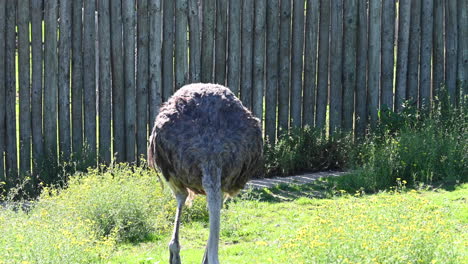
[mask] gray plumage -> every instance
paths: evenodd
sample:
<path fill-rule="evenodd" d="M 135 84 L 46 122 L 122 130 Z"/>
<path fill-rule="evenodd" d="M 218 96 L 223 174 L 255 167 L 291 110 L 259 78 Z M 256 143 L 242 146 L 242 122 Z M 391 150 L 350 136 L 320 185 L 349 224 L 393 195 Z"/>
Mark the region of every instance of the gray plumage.
<path fill-rule="evenodd" d="M 229 89 L 220 85 L 199 83 L 187 85 L 179 89 L 160 109 L 150 139 L 148 151 L 148 160 L 150 167 L 159 167 L 164 177 L 178 200 L 178 208 L 173 239 L 170 244 L 171 254 L 170 263 L 180 263 L 178 240 L 178 218 L 181 208 L 187 197 L 191 193 L 207 195 L 210 217 L 210 237 L 204 259 L 204 263 L 217 264 L 217 240 L 216 248 L 210 249 L 211 234 L 217 232 L 211 228 L 218 224 L 217 236 L 219 240 L 219 219 L 212 224 L 212 218 L 216 218 L 216 210 L 219 211 L 223 193 L 232 196 L 239 192 L 250 178 L 261 174 L 263 141 L 260 121 L 246 108 L 242 104 Z"/>

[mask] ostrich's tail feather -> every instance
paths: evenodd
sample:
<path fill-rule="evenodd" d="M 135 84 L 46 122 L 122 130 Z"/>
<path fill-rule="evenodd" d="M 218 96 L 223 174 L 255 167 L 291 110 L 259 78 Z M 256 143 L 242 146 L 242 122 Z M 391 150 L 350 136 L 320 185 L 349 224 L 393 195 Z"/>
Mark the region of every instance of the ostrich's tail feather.
<path fill-rule="evenodd" d="M 147 152 L 147 158 L 148 166 L 156 171 L 157 169 L 155 158 L 155 140 L 153 137 L 153 135 L 151 135 L 149 139 L 149 146 Z M 164 185 L 162 181 L 159 173 L 156 173 L 157 177 L 162 189 L 164 190 Z"/>

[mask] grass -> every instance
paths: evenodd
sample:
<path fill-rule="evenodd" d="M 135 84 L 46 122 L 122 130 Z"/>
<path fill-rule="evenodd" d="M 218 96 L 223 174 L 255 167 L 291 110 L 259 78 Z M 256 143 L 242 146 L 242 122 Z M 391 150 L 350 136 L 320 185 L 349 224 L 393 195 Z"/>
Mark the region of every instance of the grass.
<path fill-rule="evenodd" d="M 452 192 L 440 190 L 406 190 L 404 182 L 398 182 L 393 190 L 365 196 L 362 192 L 349 194 L 342 190 L 334 189 L 330 182 L 322 180 L 312 185 L 284 185 L 269 189 L 242 192 L 240 196 L 227 202 L 222 212 L 220 259 L 224 263 L 317 263 L 463 263 L 467 261 L 467 240 L 468 208 L 466 202 L 468 195 L 468 185 L 462 185 Z M 66 189 L 45 188 L 42 196 L 25 211 L 16 206 L 0 210 L 0 263 L 151 263 L 166 262 L 168 258 L 167 244 L 170 238 L 175 207 L 175 202 L 167 188 L 162 189 L 154 174 L 143 168 L 118 165 L 109 169 L 97 169 L 71 177 Z M 204 197 L 197 197 L 192 207 L 184 210 L 181 230 L 182 256 L 183 263 L 200 263 L 208 234 L 208 216 Z"/>

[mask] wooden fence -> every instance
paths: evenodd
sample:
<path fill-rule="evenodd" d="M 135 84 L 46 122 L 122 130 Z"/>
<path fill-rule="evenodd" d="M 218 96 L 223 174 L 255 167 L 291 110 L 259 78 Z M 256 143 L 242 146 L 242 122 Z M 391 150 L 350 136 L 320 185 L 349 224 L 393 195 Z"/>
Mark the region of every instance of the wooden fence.
<path fill-rule="evenodd" d="M 383 106 L 399 111 L 404 100 L 411 99 L 422 106 L 435 95 L 440 84 L 445 84 L 453 101 L 459 91 L 465 89 L 468 72 L 468 0 L 189 0 L 0 0 L 0 182 L 10 183 L 37 170 L 37 161 L 45 159 L 54 164 L 66 161 L 84 151 L 96 159 L 90 163 L 133 162 L 146 153 L 147 139 L 159 106 L 177 89 L 189 82 L 213 82 L 227 85 L 257 117 L 263 117 L 265 134 L 270 140 L 276 138 L 278 131 L 301 126 L 329 127 L 329 131 L 340 129 L 363 134 L 367 125 L 376 123 L 378 109 Z"/>

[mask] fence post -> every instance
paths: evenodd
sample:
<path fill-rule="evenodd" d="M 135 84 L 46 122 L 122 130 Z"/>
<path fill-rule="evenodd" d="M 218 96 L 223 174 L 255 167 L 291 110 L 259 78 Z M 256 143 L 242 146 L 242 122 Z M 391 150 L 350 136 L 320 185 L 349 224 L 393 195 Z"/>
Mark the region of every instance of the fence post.
<path fill-rule="evenodd" d="M 458 0 L 458 5 L 457 9 L 458 11 L 458 55 L 457 78 L 460 83 L 460 92 L 467 96 L 468 92 L 468 0 Z"/>
<path fill-rule="evenodd" d="M 330 0 L 320 0 L 320 12 L 319 39 L 318 62 L 318 69 L 317 94 L 316 123 L 316 127 L 321 128 L 325 127 L 326 116 L 327 112 L 328 92 L 328 78 L 329 56 L 329 41 L 330 11 Z"/>
<path fill-rule="evenodd" d="M 60 30 L 58 48 L 59 48 L 58 83 L 58 105 L 59 127 L 59 144 L 60 154 L 63 155 L 63 161 L 68 161 L 71 154 L 71 140 L 70 117 L 70 70 L 71 48 L 71 23 L 72 3 L 68 0 L 61 0 L 59 13 L 60 17 L 60 24 L 59 28 Z"/>
<path fill-rule="evenodd" d="M 137 88 L 136 92 L 137 94 L 136 98 L 137 102 L 137 127 L 136 131 L 137 139 L 136 143 L 137 151 L 137 163 L 141 157 L 146 157 L 147 149 L 148 131 L 147 133 L 148 117 L 148 89 L 149 67 L 149 38 L 148 34 L 149 30 L 148 0 L 138 0 L 137 30 L 137 39 L 138 37 L 137 46 L 137 81 L 136 79 Z M 178 64 L 176 56 L 176 67 Z"/>
<path fill-rule="evenodd" d="M 438 96 L 440 87 L 445 81 L 445 55 L 444 43 L 444 13 L 445 9 L 444 0 L 434 0 L 434 19 L 433 24 L 434 28 L 433 37 L 433 62 L 432 66 L 433 78 L 433 92 L 434 96 Z"/>
<path fill-rule="evenodd" d="M 253 39 L 254 17 L 254 1 L 248 0 L 244 0 L 242 7 L 242 57 L 241 68 L 242 66 L 241 75 L 241 88 L 240 93 L 242 102 L 248 109 L 252 110 L 252 80 L 253 58 Z M 207 45 L 203 45 L 204 50 Z"/>
<path fill-rule="evenodd" d="M 332 134 L 341 128 L 342 118 L 343 89 L 342 91 L 343 57 L 343 0 L 331 0 L 331 17 L 330 56 L 330 93 L 329 128 L 329 133 Z"/>
<path fill-rule="evenodd" d="M 433 43 L 432 41 L 433 35 L 433 0 L 423 0 L 422 5 L 422 18 L 421 23 L 422 27 L 421 38 L 421 48 L 420 71 L 420 79 L 419 102 L 420 106 L 428 108 L 431 104 L 430 105 L 431 79 L 431 63 Z"/>
<path fill-rule="evenodd" d="M 5 171 L 4 155 L 5 149 L 5 137 L 6 127 L 5 129 L 6 107 L 5 109 L 6 103 L 5 99 L 6 93 L 6 69 L 5 65 L 6 51 L 6 4 L 7 0 L 0 0 L 0 59 L 1 57 L 0 66 L 0 182 L 6 182 Z M 0 190 L 4 187 L 0 184 Z"/>
<path fill-rule="evenodd" d="M 344 28 L 343 45 L 344 45 L 343 66 L 343 129 L 350 132 L 353 128 L 354 98 L 356 87 L 356 59 L 357 39 L 358 1 L 356 0 L 344 0 Z"/>
<path fill-rule="evenodd" d="M 280 27 L 279 50 L 279 80 L 278 103 L 278 135 L 282 134 L 282 131 L 286 132 L 289 127 L 289 106 L 290 68 L 290 52 L 291 30 L 291 1 L 280 1 Z"/>
<path fill-rule="evenodd" d="M 188 18 L 187 14 L 188 10 L 188 0 L 176 0 L 175 19 L 175 50 L 174 54 L 175 58 L 175 89 L 178 89 L 187 83 L 188 79 L 188 65 L 187 42 L 187 32 Z"/>
<path fill-rule="evenodd" d="M 291 120 L 290 122 L 292 127 L 301 127 L 302 93 L 303 64 L 303 56 L 304 34 L 304 0 L 293 0 L 292 38 L 291 49 L 291 92 L 290 107 L 291 111 L 290 116 Z"/>
<path fill-rule="evenodd" d="M 421 0 L 411 0 L 411 15 L 410 30 L 409 41 L 408 64 L 408 68 L 407 91 L 406 98 L 413 101 L 417 104 L 419 85 L 418 86 L 419 74 L 419 65 L 420 51 L 421 15 Z"/>
<path fill-rule="evenodd" d="M 226 81 L 226 49 L 227 27 L 227 0 L 216 0 L 216 28 L 215 35 L 216 33 L 215 42 L 215 83 L 225 85 Z"/>
<path fill-rule="evenodd" d="M 109 166 L 111 160 L 111 37 L 110 14 L 110 1 L 106 0 L 102 1 L 98 1 L 99 21 L 99 99 L 99 162 Z"/>
<path fill-rule="evenodd" d="M 275 144 L 276 136 L 276 127 L 277 101 L 278 97 L 277 94 L 278 90 L 279 50 L 279 28 L 280 24 L 279 17 L 279 0 L 271 0 L 267 1 L 266 14 L 266 27 L 267 25 L 266 34 L 266 65 L 265 69 L 266 73 L 265 100 L 265 139 L 267 139 L 270 144 Z"/>
<path fill-rule="evenodd" d="M 83 0 L 73 0 L 72 12 L 72 81 L 71 85 L 72 97 L 72 152 L 75 154 L 80 154 L 83 149 L 83 99 L 83 82 L 84 78 L 83 67 L 83 54 L 82 47 L 83 49 L 82 41 L 83 35 L 82 28 L 83 30 L 82 14 Z M 33 79 L 33 88 L 35 83 Z M 34 30 L 34 22 L 32 25 Z"/>
<path fill-rule="evenodd" d="M 227 85 L 236 96 L 240 95 L 239 94 L 240 84 L 240 79 L 241 55 L 242 51 L 241 50 L 241 7 L 242 1 L 229 1 L 229 9 L 228 48 L 228 66 Z M 193 2 L 197 0 L 190 0 Z"/>
<path fill-rule="evenodd" d="M 125 131 L 126 153 L 126 162 L 136 162 L 135 152 L 136 142 L 136 97 L 135 74 L 135 26 L 136 22 L 135 17 L 135 1 L 131 0 L 124 0 L 122 6 L 123 28 L 124 58 L 124 71 L 125 93 Z"/>
<path fill-rule="evenodd" d="M 30 17 L 30 9 L 29 0 L 18 0 L 18 11 L 17 15 L 18 23 L 18 49 L 19 99 L 19 129 L 20 135 L 19 140 L 20 164 L 20 179 L 23 180 L 23 177 L 30 173 L 31 169 L 31 115 L 30 102 L 31 104 L 30 95 L 31 91 L 30 84 L 30 50 L 29 39 L 30 33 L 29 29 Z"/>
<path fill-rule="evenodd" d="M 386 106 L 391 110 L 393 110 L 393 95 L 394 83 L 393 85 L 394 77 L 394 58 L 395 54 L 394 52 L 395 34 L 395 30 L 396 0 L 383 0 L 382 23 L 382 57 L 381 66 L 382 70 L 381 83 L 381 103 L 382 107 Z"/>
<path fill-rule="evenodd" d="M 396 78 L 395 101 L 395 111 L 400 111 L 402 107 L 402 103 L 406 98 L 407 83 L 408 63 L 409 38 L 410 28 L 411 1 L 403 1 L 399 2 L 398 37 L 398 46 L 397 61 Z"/>
<path fill-rule="evenodd" d="M 445 72 L 446 82 L 448 93 L 450 97 L 450 102 L 455 105 L 456 101 L 457 87 L 456 81 L 457 71 L 457 44 L 458 39 L 457 24 L 457 1 L 453 0 L 447 0 L 445 3 L 446 6 L 445 11 L 445 42 L 446 47 L 445 54 Z"/>
<path fill-rule="evenodd" d="M 175 4 L 174 0 L 164 0 L 163 9 L 163 25 L 162 60 L 162 77 L 163 97 L 163 101 L 166 101 L 172 94 L 174 90 L 174 73 L 173 69 L 174 39 L 174 14 Z"/>
<path fill-rule="evenodd" d="M 255 2 L 255 13 L 254 40 L 253 63 L 253 80 L 252 85 L 253 89 L 252 94 L 252 108 L 254 115 L 263 120 L 263 108 L 264 86 L 264 73 L 265 51 L 266 50 L 265 43 L 265 38 L 266 10 L 266 0 L 259 0 Z"/>
<path fill-rule="evenodd" d="M 161 29 L 162 15 L 161 0 L 149 0 L 150 33 L 149 38 L 149 64 L 150 62 L 149 71 L 149 97 L 150 129 L 152 129 L 157 114 L 162 101 L 162 66 L 161 62 L 162 50 L 162 34 Z"/>
<path fill-rule="evenodd" d="M 356 70 L 356 77 L 355 116 L 355 133 L 356 137 L 360 137 L 364 136 L 367 124 L 367 71 L 367 67 L 368 59 L 367 61 L 368 38 L 368 17 L 367 0 L 359 0 L 358 7 L 358 29 Z"/>
<path fill-rule="evenodd" d="M 203 0 L 202 3 L 203 20 L 202 27 L 202 39 L 201 60 L 201 65 L 202 69 L 201 74 L 201 81 L 206 83 L 207 82 L 213 82 L 213 66 L 214 46 L 214 42 L 215 20 L 216 16 L 215 9 L 216 0 Z"/>
<path fill-rule="evenodd" d="M 57 92 L 58 88 L 57 83 L 58 61 L 57 54 L 57 9 L 58 5 L 57 0 L 45 0 L 45 12 L 44 16 L 45 30 L 44 64 L 44 142 L 46 161 L 52 168 L 56 166 L 57 162 L 57 99 Z M 44 183 L 52 183 L 55 179 L 47 178 Z M 94 63 L 91 67 L 94 69 Z"/>
<path fill-rule="evenodd" d="M 303 126 L 308 126 L 313 127 L 314 125 L 316 94 L 317 66 L 318 29 L 319 13 L 319 0 L 307 0 L 306 17 L 304 63 L 304 73 L 303 96 Z"/>
<path fill-rule="evenodd" d="M 382 6 L 380 0 L 370 0 L 369 5 L 369 65 L 368 88 L 368 104 L 369 102 L 368 108 L 370 115 L 370 120 L 372 125 L 375 125 L 378 119 L 377 114 L 379 106 L 380 91 L 381 53 L 380 55 L 381 47 L 381 19 Z"/>

